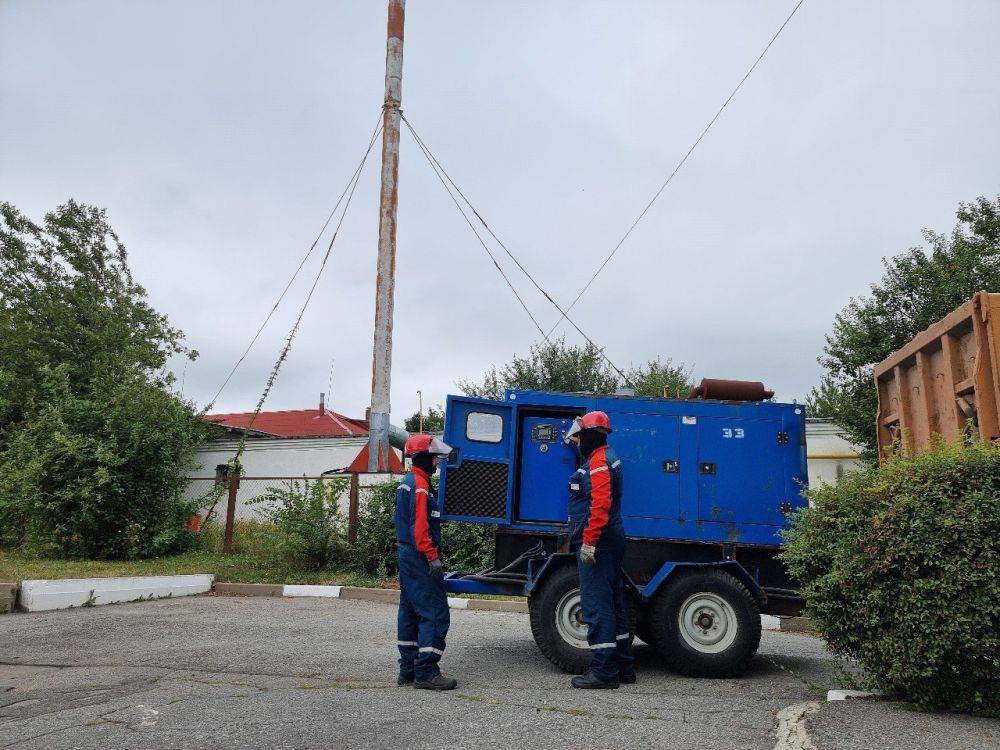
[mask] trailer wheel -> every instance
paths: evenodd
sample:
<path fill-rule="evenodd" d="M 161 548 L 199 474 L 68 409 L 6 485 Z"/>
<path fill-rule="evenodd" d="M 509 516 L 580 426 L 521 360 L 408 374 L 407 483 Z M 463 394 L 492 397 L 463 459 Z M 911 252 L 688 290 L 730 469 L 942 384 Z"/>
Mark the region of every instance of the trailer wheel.
<path fill-rule="evenodd" d="M 736 676 L 744 672 L 758 649 L 761 633 L 759 606 L 748 590 L 737 578 L 722 570 L 709 569 L 683 574 L 669 582 L 652 603 L 651 629 L 655 647 L 670 668 L 682 674 L 699 677 L 723 677 Z"/>
<path fill-rule="evenodd" d="M 532 634 L 540 650 L 551 662 L 564 671 L 573 674 L 583 674 L 589 665 L 592 656 L 587 643 L 588 626 L 581 620 L 580 589 L 576 569 L 571 565 L 564 565 L 549 576 L 539 591 L 534 592 L 528 601 Z"/>

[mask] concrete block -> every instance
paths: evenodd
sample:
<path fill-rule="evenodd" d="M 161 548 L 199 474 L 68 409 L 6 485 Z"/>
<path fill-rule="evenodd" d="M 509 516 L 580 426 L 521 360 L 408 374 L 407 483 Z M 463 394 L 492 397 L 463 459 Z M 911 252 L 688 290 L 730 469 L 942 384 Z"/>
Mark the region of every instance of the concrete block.
<path fill-rule="evenodd" d="M 786 632 L 804 633 L 808 634 L 813 632 L 810 621 L 807 617 L 797 616 L 782 616 L 778 618 L 780 621 L 779 630 Z"/>
<path fill-rule="evenodd" d="M 239 583 L 216 583 L 213 587 L 214 593 L 222 595 L 245 596 L 280 597 L 284 595 L 284 586 L 280 584 L 261 584 Z"/>
<path fill-rule="evenodd" d="M 528 606 L 526 600 L 492 600 L 474 599 L 469 601 L 468 609 L 502 612 L 524 613 L 528 613 Z"/>
<path fill-rule="evenodd" d="M 385 589 L 354 587 L 342 587 L 340 593 L 340 598 L 371 601 L 394 604 L 398 604 L 399 598 L 399 591 L 392 589 Z"/>
<path fill-rule="evenodd" d="M 95 606 L 112 603 L 191 595 L 205 593 L 211 589 L 213 576 L 209 574 L 194 575 L 126 577 L 47 580 L 26 580 L 21 583 L 20 607 L 28 611 L 42 611 L 84 606 Z"/>
<path fill-rule="evenodd" d="M 18 591 L 18 583 L 0 583 L 0 614 L 11 613 L 16 606 Z"/>
<path fill-rule="evenodd" d="M 470 609 L 470 601 L 471 600 L 459 597 L 449 597 L 447 599 L 449 608 L 458 609 Z"/>

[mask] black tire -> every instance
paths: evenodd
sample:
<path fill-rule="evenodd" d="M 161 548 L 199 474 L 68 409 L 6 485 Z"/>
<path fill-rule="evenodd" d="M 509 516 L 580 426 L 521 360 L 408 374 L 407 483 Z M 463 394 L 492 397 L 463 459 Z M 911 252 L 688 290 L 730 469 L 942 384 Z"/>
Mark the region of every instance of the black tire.
<path fill-rule="evenodd" d="M 732 575 L 721 570 L 710 569 L 683 574 L 671 580 L 657 595 L 652 604 L 650 626 L 655 648 L 671 670 L 685 675 L 697 677 L 731 677 L 740 675 L 748 668 L 759 646 L 761 629 L 759 605 L 744 585 Z M 689 625 L 682 630 L 681 622 L 682 608 L 690 619 Z M 692 598 L 699 594 L 706 595 L 700 601 Z M 707 631 L 699 627 L 700 623 L 707 625 Z M 729 632 L 733 624 L 737 627 L 734 633 Z"/>
<path fill-rule="evenodd" d="M 587 648 L 580 648 L 567 641 L 560 633 L 557 623 L 559 604 L 567 597 L 571 597 L 573 591 L 580 592 L 576 567 L 568 564 L 561 567 L 550 575 L 542 585 L 541 590 L 533 592 L 528 601 L 532 635 L 541 652 L 555 665 L 565 672 L 572 674 L 581 674 L 587 670 L 591 660 L 591 651 Z"/>

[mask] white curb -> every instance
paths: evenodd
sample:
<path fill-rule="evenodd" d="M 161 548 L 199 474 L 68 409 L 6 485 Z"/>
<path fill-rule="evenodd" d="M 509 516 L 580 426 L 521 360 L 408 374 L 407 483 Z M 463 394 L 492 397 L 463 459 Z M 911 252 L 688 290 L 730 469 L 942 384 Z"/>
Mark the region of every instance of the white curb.
<path fill-rule="evenodd" d="M 780 630 L 780 619 L 776 616 L 772 615 L 762 614 L 760 616 L 762 629 L 767 630 Z"/>
<path fill-rule="evenodd" d="M 342 586 L 325 585 L 285 585 L 283 588 L 283 596 L 288 597 L 315 597 L 340 598 Z"/>
<path fill-rule="evenodd" d="M 457 609 L 469 609 L 469 599 L 454 597 L 448 597 L 447 601 L 450 608 Z"/>
<path fill-rule="evenodd" d="M 829 690 L 827 694 L 827 702 L 853 700 L 877 699 L 883 697 L 883 693 L 879 692 L 875 692 L 854 690 L 846 690 L 837 689 L 833 690 Z"/>
<path fill-rule="evenodd" d="M 92 606 L 159 598 L 185 596 L 206 593 L 211 589 L 214 576 L 210 574 L 188 575 L 42 580 L 26 580 L 21 582 L 20 607 L 28 612 L 64 609 L 73 607 Z"/>

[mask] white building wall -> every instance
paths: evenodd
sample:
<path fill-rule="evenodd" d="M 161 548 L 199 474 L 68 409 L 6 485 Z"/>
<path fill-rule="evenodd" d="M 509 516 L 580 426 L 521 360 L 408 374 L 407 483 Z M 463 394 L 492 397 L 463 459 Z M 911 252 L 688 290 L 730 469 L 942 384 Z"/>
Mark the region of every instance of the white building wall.
<path fill-rule="evenodd" d="M 248 440 L 241 460 L 244 476 L 237 494 L 236 519 L 253 519 L 258 517 L 253 507 L 247 505 L 247 501 L 265 492 L 269 486 L 282 486 L 281 479 L 258 479 L 254 478 L 315 477 L 345 468 L 350 465 L 367 442 L 367 437 L 341 438 L 259 438 Z M 235 455 L 239 440 L 222 440 L 211 442 L 197 449 L 195 459 L 198 465 L 188 475 L 197 479 L 189 484 L 186 493 L 189 498 L 201 497 L 211 493 L 215 485 L 216 467 L 227 464 Z M 359 477 L 360 485 L 366 486 L 389 480 L 392 476 L 384 474 L 364 474 Z M 224 518 L 227 499 L 227 494 L 223 491 L 215 509 L 217 517 Z M 343 513 L 347 513 L 348 497 L 346 490 L 338 502 Z"/>
<path fill-rule="evenodd" d="M 806 426 L 808 476 L 810 487 L 816 487 L 823 483 L 835 484 L 843 474 L 860 468 L 859 448 L 851 443 L 844 435 L 843 431 L 829 420 L 808 419 Z"/>

